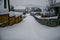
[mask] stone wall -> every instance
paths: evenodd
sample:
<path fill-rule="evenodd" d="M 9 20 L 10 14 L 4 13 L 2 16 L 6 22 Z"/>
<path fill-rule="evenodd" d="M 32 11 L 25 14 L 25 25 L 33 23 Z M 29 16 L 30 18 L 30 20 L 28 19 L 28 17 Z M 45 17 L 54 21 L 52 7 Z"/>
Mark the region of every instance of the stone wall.
<path fill-rule="evenodd" d="M 8 26 L 8 22 L 9 14 L 3 14 L 5 15 L 0 15 L 0 27 L 4 26 L 2 27 L 7 26 Z"/>
<path fill-rule="evenodd" d="M 56 27 L 57 25 L 57 19 L 53 18 L 55 19 L 38 19 L 38 18 L 34 16 L 34 17 L 40 24 L 52 27 Z"/>

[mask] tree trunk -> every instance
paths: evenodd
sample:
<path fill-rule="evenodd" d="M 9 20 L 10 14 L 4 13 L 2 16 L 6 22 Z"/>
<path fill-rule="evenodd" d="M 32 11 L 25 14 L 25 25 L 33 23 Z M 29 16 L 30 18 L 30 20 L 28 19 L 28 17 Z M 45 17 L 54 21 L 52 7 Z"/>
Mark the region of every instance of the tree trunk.
<path fill-rule="evenodd" d="M 60 8 L 59 6 L 58 15 L 58 25 L 60 25 Z"/>

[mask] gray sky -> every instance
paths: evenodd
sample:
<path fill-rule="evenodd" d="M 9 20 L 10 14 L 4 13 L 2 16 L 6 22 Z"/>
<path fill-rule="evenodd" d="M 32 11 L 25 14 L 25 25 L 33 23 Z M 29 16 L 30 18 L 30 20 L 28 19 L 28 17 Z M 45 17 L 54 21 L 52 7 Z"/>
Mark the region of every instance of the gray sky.
<path fill-rule="evenodd" d="M 60 0 L 56 0 L 56 2 L 60 2 Z"/>
<path fill-rule="evenodd" d="M 11 0 L 11 4 L 15 6 L 29 6 L 27 5 L 31 6 L 29 5 L 33 6 L 31 5 L 38 6 L 46 6 L 47 2 L 47 0 Z"/>
<path fill-rule="evenodd" d="M 48 0 L 10 0 L 12 5 L 15 7 L 24 6 L 22 7 L 29 6 L 42 6 L 40 7 L 48 5 Z M 60 0 L 55 0 L 58 2 L 60 2 Z"/>

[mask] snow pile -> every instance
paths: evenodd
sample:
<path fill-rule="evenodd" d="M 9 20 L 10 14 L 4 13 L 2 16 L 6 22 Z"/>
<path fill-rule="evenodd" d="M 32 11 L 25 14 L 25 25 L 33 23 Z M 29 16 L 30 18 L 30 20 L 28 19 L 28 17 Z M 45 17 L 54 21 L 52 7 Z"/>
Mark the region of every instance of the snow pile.
<path fill-rule="evenodd" d="M 15 14 L 12 10 L 10 13 L 9 11 L 9 16 L 15 16 Z"/>
<path fill-rule="evenodd" d="M 57 19 L 58 17 L 59 16 L 51 17 L 44 17 L 44 18 L 40 16 L 34 16 L 40 19 Z"/>
<path fill-rule="evenodd" d="M 10 13 L 9 11 L 9 16 L 16 16 L 17 17 L 23 14 L 23 12 L 15 12 L 11 11 Z"/>
<path fill-rule="evenodd" d="M 23 14 L 23 12 L 15 12 L 15 16 L 17 17 Z"/>

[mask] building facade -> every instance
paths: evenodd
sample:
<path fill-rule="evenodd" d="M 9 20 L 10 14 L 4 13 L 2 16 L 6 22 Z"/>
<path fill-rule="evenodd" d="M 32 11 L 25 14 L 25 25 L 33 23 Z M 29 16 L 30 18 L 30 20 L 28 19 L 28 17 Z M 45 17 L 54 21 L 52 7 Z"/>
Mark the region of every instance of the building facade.
<path fill-rule="evenodd" d="M 9 4 L 10 6 L 9 1 L 10 0 L 0 0 L 0 12 L 8 12 L 9 10 L 9 6 L 10 8 Z"/>
<path fill-rule="evenodd" d="M 9 19 L 8 21 L 9 17 L 9 0 L 0 0 L 0 27 L 3 27 L 8 25 Z"/>

